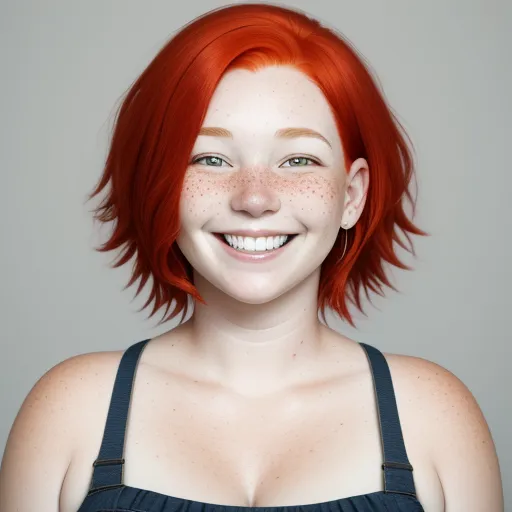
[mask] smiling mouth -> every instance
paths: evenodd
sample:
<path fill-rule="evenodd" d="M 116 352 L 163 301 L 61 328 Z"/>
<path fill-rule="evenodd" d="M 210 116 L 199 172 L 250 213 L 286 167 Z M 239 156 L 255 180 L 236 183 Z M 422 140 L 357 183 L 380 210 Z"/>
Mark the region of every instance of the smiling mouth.
<path fill-rule="evenodd" d="M 265 237 L 252 237 L 240 236 L 218 233 L 213 233 L 220 241 L 232 248 L 240 252 L 252 254 L 271 252 L 285 246 L 297 236 L 297 234 L 281 235 Z"/>

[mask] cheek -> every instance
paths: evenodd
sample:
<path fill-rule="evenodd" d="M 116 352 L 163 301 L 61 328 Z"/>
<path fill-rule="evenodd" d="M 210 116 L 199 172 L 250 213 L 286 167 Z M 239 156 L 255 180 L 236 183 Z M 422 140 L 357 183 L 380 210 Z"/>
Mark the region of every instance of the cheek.
<path fill-rule="evenodd" d="M 218 178 L 213 175 L 209 172 L 200 171 L 195 169 L 191 169 L 186 173 L 183 185 L 183 190 L 181 196 L 180 211 L 182 223 L 187 224 L 190 222 L 198 221 L 211 214 L 212 211 L 219 210 L 225 197 L 225 192 L 219 187 Z"/>
<path fill-rule="evenodd" d="M 342 205 L 342 194 L 340 178 L 331 175 L 327 176 L 322 176 L 318 174 L 309 174 L 297 178 L 293 180 L 279 180 L 275 185 L 275 189 L 281 196 L 281 201 L 288 203 L 290 210 L 296 214 L 299 218 L 303 218 L 306 225 L 321 225 L 341 215 Z"/>

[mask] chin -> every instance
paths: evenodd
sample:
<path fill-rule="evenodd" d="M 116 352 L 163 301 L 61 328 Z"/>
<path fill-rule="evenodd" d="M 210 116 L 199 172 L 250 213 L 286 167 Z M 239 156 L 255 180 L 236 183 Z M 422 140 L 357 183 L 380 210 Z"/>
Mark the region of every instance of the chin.
<path fill-rule="evenodd" d="M 274 278 L 273 283 L 266 280 L 259 279 L 257 283 L 253 282 L 257 280 L 249 280 L 241 287 L 240 282 L 235 280 L 234 283 L 219 283 L 213 284 L 222 292 L 232 298 L 242 303 L 256 305 L 269 303 L 282 295 L 292 287 L 286 286 L 284 282 L 280 287 Z"/>

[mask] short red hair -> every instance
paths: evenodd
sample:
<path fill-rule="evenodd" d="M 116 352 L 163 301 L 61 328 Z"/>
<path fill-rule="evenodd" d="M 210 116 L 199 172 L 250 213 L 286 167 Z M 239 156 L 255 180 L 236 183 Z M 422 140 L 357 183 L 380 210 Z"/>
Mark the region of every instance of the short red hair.
<path fill-rule="evenodd" d="M 119 267 L 135 256 L 129 287 L 140 277 L 136 297 L 151 276 L 152 284 L 150 295 L 142 309 L 154 302 L 150 317 L 165 305 L 164 316 L 159 324 L 183 313 L 182 322 L 187 312 L 189 296 L 204 303 L 193 283 L 192 268 L 175 243 L 180 229 L 179 209 L 180 195 L 191 152 L 216 87 L 226 70 L 241 68 L 255 71 L 265 66 L 280 65 L 291 66 L 304 73 L 319 86 L 332 109 L 343 146 L 346 169 L 360 156 L 369 161 L 370 181 L 366 205 L 358 222 L 347 234 L 349 238 L 346 254 L 340 264 L 344 235 L 341 230 L 336 243 L 322 265 L 317 303 L 324 320 L 326 306 L 355 326 L 346 304 L 350 300 L 362 313 L 361 290 L 369 297 L 370 290 L 382 296 L 383 285 L 396 290 L 385 274 L 384 261 L 403 269 L 412 270 L 400 261 L 394 250 L 393 242 L 415 254 L 409 234 L 428 235 L 413 224 L 404 211 L 402 201 L 407 200 L 416 207 L 408 187 L 414 174 L 411 143 L 400 124 L 391 112 L 363 60 L 343 37 L 299 11 L 273 4 L 235 4 L 208 12 L 183 27 L 160 51 L 128 91 L 117 113 L 110 147 L 103 174 L 89 198 L 95 197 L 110 183 L 108 195 L 94 211 L 96 220 L 115 223 L 112 235 L 97 251 L 112 251 L 123 246 L 123 250 L 113 267 Z M 409 250 L 397 235 L 399 229 L 409 241 Z"/>

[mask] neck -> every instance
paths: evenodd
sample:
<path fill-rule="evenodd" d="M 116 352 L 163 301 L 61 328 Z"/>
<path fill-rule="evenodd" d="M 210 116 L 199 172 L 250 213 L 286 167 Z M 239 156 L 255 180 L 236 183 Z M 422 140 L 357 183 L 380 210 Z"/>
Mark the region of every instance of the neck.
<path fill-rule="evenodd" d="M 217 378 L 226 385 L 245 393 L 263 393 L 286 385 L 307 371 L 307 367 L 319 353 L 326 328 L 319 322 L 317 299 L 319 276 L 319 270 L 311 275 L 297 287 L 273 300 L 262 304 L 250 304 L 242 303 L 220 291 L 196 273 L 193 280 L 206 305 L 196 303 L 192 317 L 189 321 L 191 348 L 200 364 L 213 378 Z"/>

